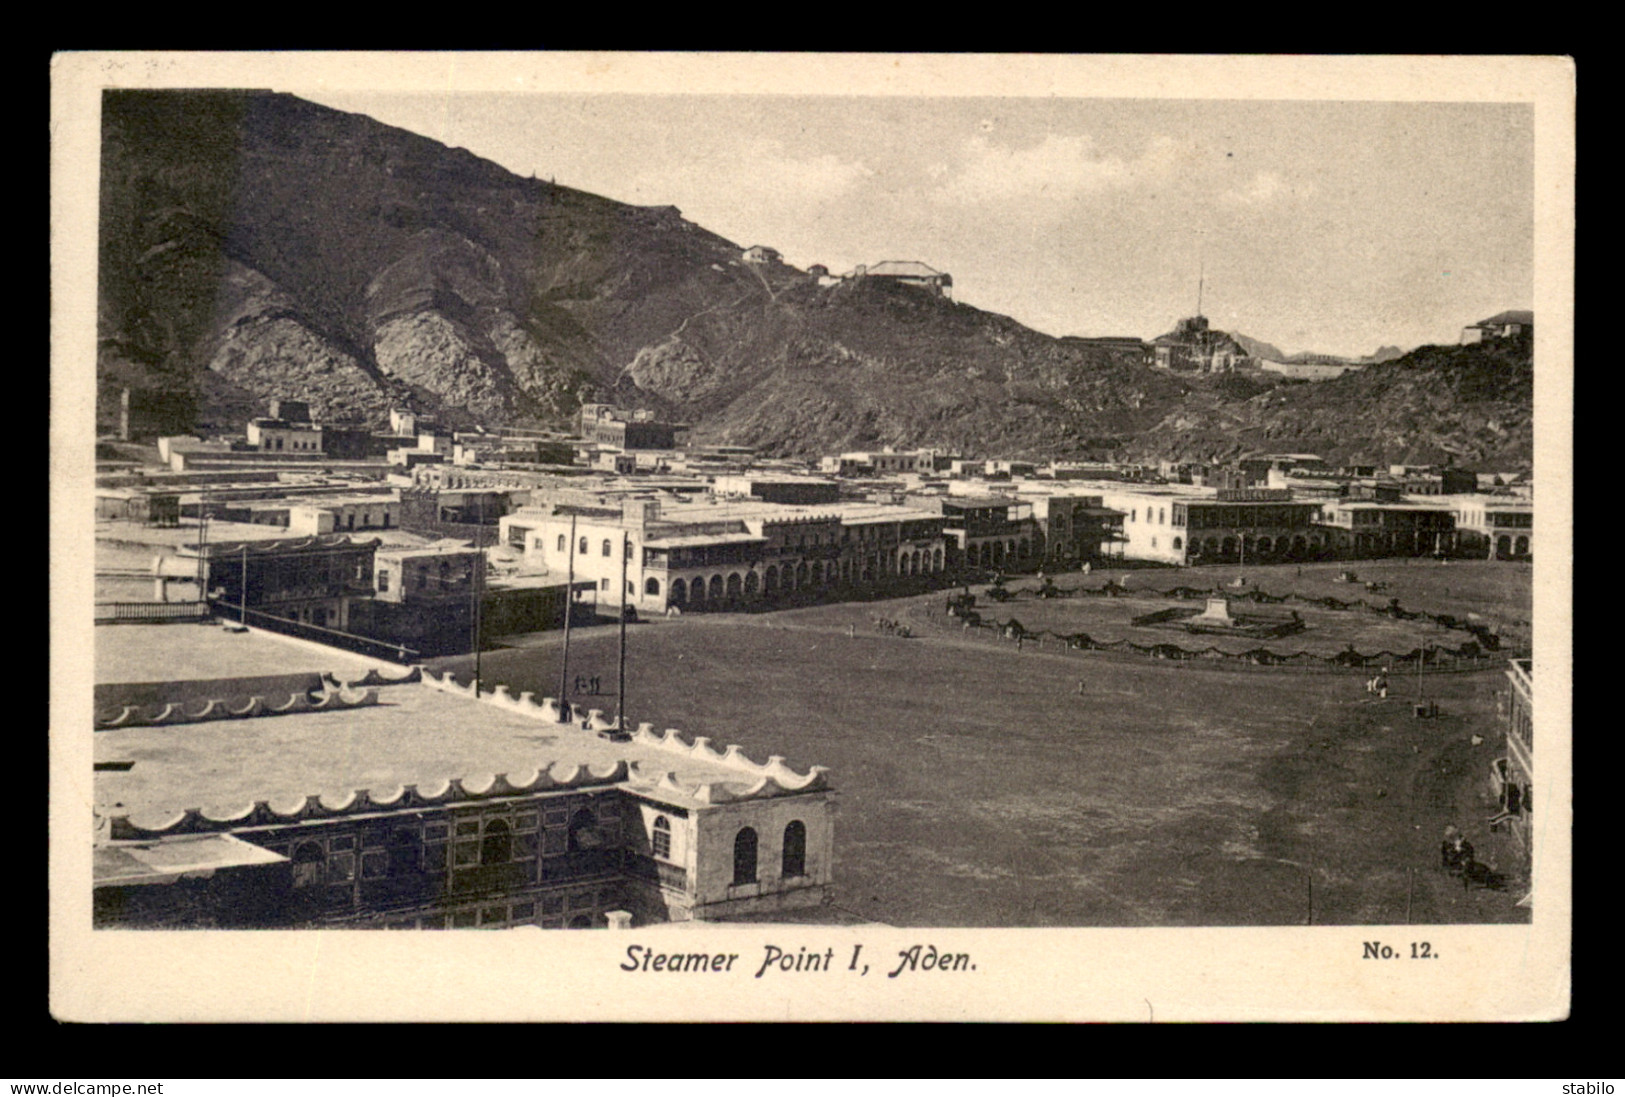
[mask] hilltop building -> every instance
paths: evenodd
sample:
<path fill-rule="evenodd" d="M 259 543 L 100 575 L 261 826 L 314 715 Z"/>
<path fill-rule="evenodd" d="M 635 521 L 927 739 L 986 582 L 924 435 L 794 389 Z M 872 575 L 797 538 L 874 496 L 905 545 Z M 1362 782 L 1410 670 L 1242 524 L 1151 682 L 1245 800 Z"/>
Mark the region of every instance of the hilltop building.
<path fill-rule="evenodd" d="M 1532 339 L 1534 317 L 1532 310 L 1508 310 L 1463 328 L 1460 341 L 1463 345 L 1506 339 Z"/>
<path fill-rule="evenodd" d="M 1348 372 L 1362 368 L 1361 364 L 1346 362 L 1284 362 L 1267 359 L 1256 359 L 1254 364 L 1264 371 L 1276 373 L 1290 380 L 1315 381 L 1333 380 Z"/>
<path fill-rule="evenodd" d="M 1197 315 L 1179 321 L 1174 330 L 1152 340 L 1149 346 L 1148 364 L 1177 372 L 1224 373 L 1253 364 L 1253 360 L 1244 347 L 1230 334 L 1211 329 L 1205 316 Z"/>
<path fill-rule="evenodd" d="M 847 274 L 842 276 L 844 280 L 881 279 L 894 284 L 907 285 L 924 289 L 936 296 L 951 296 L 953 281 L 951 275 L 937 271 L 922 263 L 914 261 L 884 261 L 871 266 L 860 265 Z"/>
<path fill-rule="evenodd" d="M 782 256 L 780 252 L 770 247 L 757 245 L 745 249 L 742 256 L 745 262 L 757 264 L 774 264 L 782 262 Z"/>

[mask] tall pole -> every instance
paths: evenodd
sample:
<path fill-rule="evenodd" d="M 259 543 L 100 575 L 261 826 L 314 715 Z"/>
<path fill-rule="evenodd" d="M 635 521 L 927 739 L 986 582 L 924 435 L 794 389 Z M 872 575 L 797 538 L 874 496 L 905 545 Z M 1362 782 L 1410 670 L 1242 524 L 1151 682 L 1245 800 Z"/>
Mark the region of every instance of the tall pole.
<path fill-rule="evenodd" d="M 483 546 L 483 534 L 484 501 L 483 494 L 480 494 L 476 538 L 476 555 L 473 579 L 472 606 L 472 623 L 475 660 L 474 685 L 476 698 L 479 693 L 481 679 L 482 663 L 481 620 L 485 550 Z"/>
<path fill-rule="evenodd" d="M 206 554 L 207 534 L 207 485 L 204 484 L 200 494 L 199 517 L 198 568 L 197 584 L 199 601 L 207 603 L 208 599 Z"/>
<path fill-rule="evenodd" d="M 630 537 L 623 531 L 621 551 L 622 558 L 620 592 L 620 606 L 617 703 L 616 730 L 625 731 L 625 701 L 626 685 L 625 681 L 626 661 L 626 618 L 627 602 L 626 595 L 628 563 L 631 545 Z"/>
<path fill-rule="evenodd" d="M 560 670 L 559 703 L 560 722 L 565 722 L 565 715 L 568 693 L 568 667 L 571 621 L 573 614 L 573 592 L 574 558 L 576 551 L 576 516 L 572 514 L 569 539 L 566 547 L 568 564 L 565 601 L 563 653 Z"/>
<path fill-rule="evenodd" d="M 246 605 L 248 546 L 246 541 L 242 548 L 242 569 L 240 587 L 239 612 L 239 624 L 246 626 Z"/>

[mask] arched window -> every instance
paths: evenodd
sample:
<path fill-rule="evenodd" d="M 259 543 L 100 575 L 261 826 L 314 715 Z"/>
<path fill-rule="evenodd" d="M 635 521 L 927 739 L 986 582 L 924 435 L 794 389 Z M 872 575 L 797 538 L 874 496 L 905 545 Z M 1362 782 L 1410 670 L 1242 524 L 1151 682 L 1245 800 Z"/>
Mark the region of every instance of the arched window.
<path fill-rule="evenodd" d="M 782 876 L 786 878 L 804 876 L 806 864 L 806 827 L 800 820 L 793 820 L 785 827 L 783 838 Z"/>
<path fill-rule="evenodd" d="M 660 587 L 659 580 L 652 577 L 646 578 L 645 589 L 645 594 L 653 596 L 658 596 L 660 592 Z"/>
<path fill-rule="evenodd" d="M 567 841 L 567 852 L 576 852 L 597 848 L 599 844 L 596 831 L 597 823 L 596 817 L 590 809 L 582 808 L 573 814 L 568 822 Z"/>
<path fill-rule="evenodd" d="M 590 929 L 595 928 L 592 916 L 583 914 L 573 917 L 569 924 L 569 929 Z"/>
<path fill-rule="evenodd" d="M 1172 545 L 1173 549 L 1177 551 L 1183 549 L 1183 542 L 1181 537 L 1177 536 L 1173 538 Z"/>
<path fill-rule="evenodd" d="M 670 822 L 665 816 L 657 816 L 654 823 L 652 833 L 652 849 L 654 857 L 670 860 L 672 851 L 672 834 Z"/>
<path fill-rule="evenodd" d="M 559 534 L 557 540 L 557 547 L 556 551 L 561 552 L 566 551 L 566 543 L 567 539 L 565 534 Z"/>
<path fill-rule="evenodd" d="M 672 604 L 681 605 L 686 603 L 687 593 L 687 583 L 682 579 L 677 579 L 672 581 L 669 600 Z"/>
<path fill-rule="evenodd" d="M 1165 508 L 1158 508 L 1158 520 L 1159 524 L 1166 524 L 1166 512 Z"/>
<path fill-rule="evenodd" d="M 756 830 L 746 827 L 737 833 L 734 845 L 734 861 L 733 884 L 738 885 L 757 882 L 757 864 L 758 840 Z"/>
<path fill-rule="evenodd" d="M 608 557 L 612 555 L 612 545 L 610 539 L 603 539 L 601 547 L 601 555 L 604 557 Z"/>
<path fill-rule="evenodd" d="M 1137 508 L 1135 509 L 1131 509 L 1130 522 L 1137 522 Z"/>
<path fill-rule="evenodd" d="M 581 537 L 579 541 L 578 550 L 578 554 L 586 555 L 589 551 L 589 542 L 587 537 Z"/>
<path fill-rule="evenodd" d="M 481 844 L 480 862 L 485 865 L 502 864 L 511 861 L 513 845 L 512 834 L 508 824 L 501 820 L 494 820 L 487 824 Z"/>
<path fill-rule="evenodd" d="M 713 575 L 710 580 L 707 595 L 709 600 L 718 601 L 722 600 L 724 593 L 724 578 L 720 575 Z"/>

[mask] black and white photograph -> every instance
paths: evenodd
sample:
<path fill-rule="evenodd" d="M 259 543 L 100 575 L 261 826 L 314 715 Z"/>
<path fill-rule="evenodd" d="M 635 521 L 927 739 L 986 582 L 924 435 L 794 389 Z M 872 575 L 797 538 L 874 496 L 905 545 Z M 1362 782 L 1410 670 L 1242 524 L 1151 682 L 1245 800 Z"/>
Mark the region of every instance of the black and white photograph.
<path fill-rule="evenodd" d="M 274 999 L 186 1007 L 145 965 L 281 965 L 309 1020 L 311 982 L 366 985 L 366 957 L 387 955 L 399 980 L 451 953 L 569 968 L 603 1019 L 735 1019 L 747 1007 L 798 1019 L 1002 1017 L 1025 985 L 1030 1020 L 1147 1019 L 1156 985 L 1178 1019 L 1538 1019 L 1567 1011 L 1573 71 L 1563 58 L 1309 59 L 734 55 L 93 55 L 58 57 L 53 175 L 52 843 L 55 949 L 88 949 L 54 1000 L 75 1019 L 272 1019 L 291 1015 Z M 567 1005 L 535 987 L 436 1017 L 563 1017 Z M 1196 952 L 1211 958 L 1227 991 L 1168 990 Z M 1399 984 L 1392 1002 L 1353 989 L 1379 971 Z M 1121 984 L 1095 969 L 1121 949 Z"/>

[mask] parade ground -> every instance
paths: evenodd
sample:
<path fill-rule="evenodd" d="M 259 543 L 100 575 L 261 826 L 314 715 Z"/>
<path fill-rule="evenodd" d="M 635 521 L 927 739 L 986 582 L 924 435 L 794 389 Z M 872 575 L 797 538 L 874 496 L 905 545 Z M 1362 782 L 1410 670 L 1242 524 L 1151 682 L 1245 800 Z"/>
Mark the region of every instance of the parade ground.
<path fill-rule="evenodd" d="M 697 614 L 628 626 L 626 718 L 738 745 L 758 759 L 779 753 L 794 767 L 828 766 L 840 795 L 836 856 L 837 899 L 823 917 L 910 926 L 1071 926 L 1496 923 L 1529 921 L 1514 849 L 1488 830 L 1490 766 L 1504 749 L 1496 705 L 1507 687 L 1499 657 L 1477 671 L 1392 675 L 1386 699 L 1368 691 L 1363 673 L 1169 662 L 1010 641 L 993 628 L 965 630 L 946 618 L 942 591 L 915 597 L 748 614 Z M 1399 599 L 1407 610 L 1468 615 L 1512 633 L 1529 628 L 1530 569 L 1505 563 L 1358 562 L 1353 583 L 1331 565 L 1249 568 L 1252 588 L 1315 597 Z M 559 693 L 561 640 L 557 632 L 510 638 L 480 659 L 483 682 L 552 697 Z M 617 630 L 610 624 L 574 631 L 568 682 L 574 704 L 616 712 Z M 1440 869 L 1439 844 L 1446 825 L 1458 826 L 1510 881 L 1506 890 L 1471 889 Z M 1219 568 L 1059 574 L 1062 589 L 1122 577 L 1137 592 L 1232 582 L 1232 573 Z M 993 610 L 1000 618 L 1089 612 L 1109 599 L 1041 601 L 1021 595 Z M 436 660 L 468 681 L 473 658 Z M 1437 717 L 1417 718 L 1417 702 L 1437 703 Z M 878 619 L 905 623 L 911 635 L 877 627 Z M 1036 577 L 1006 584 L 1036 590 Z M 1350 628 L 1374 624 L 1349 613 Z"/>

